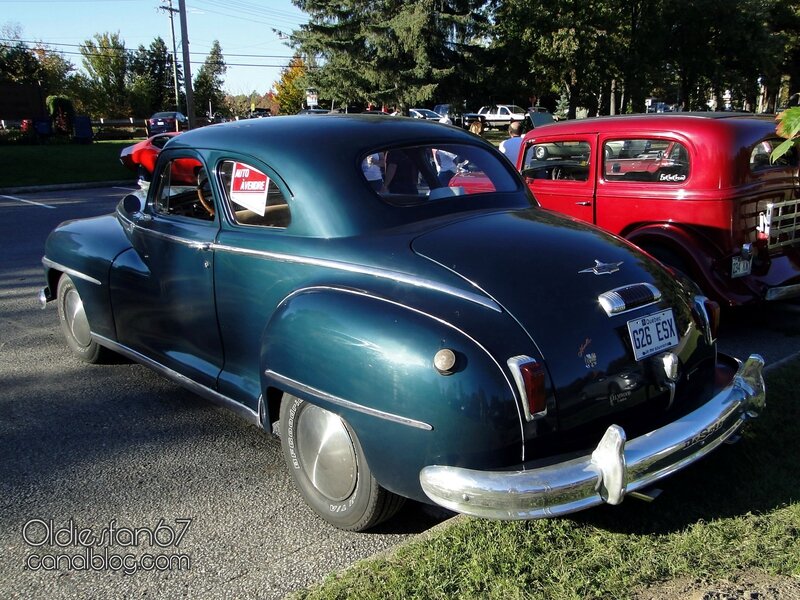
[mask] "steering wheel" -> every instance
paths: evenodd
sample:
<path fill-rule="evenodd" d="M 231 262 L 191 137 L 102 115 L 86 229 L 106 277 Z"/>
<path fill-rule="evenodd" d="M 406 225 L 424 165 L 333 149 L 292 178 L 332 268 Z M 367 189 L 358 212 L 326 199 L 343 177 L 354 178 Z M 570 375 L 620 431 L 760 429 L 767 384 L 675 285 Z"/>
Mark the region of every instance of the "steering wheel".
<path fill-rule="evenodd" d="M 207 175 L 203 169 L 198 173 L 196 190 L 199 201 L 205 211 L 209 214 L 211 218 L 214 218 L 215 214 L 213 203 L 210 199 L 210 187 Z M 206 194 L 209 194 L 209 198 L 206 198 Z"/>
<path fill-rule="evenodd" d="M 554 167 L 551 174 L 551 178 L 554 180 L 558 180 L 563 178 L 562 170 L 561 167 Z"/>

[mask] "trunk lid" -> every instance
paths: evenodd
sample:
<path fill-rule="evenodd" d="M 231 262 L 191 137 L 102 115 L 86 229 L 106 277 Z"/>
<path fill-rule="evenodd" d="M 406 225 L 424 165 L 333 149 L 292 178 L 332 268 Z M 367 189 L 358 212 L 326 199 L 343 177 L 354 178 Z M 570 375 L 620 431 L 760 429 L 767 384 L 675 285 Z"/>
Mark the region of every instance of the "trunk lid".
<path fill-rule="evenodd" d="M 628 413 L 631 419 L 652 422 L 652 417 L 674 409 L 688 393 L 688 379 L 702 368 L 713 374 L 714 345 L 707 342 L 693 306 L 693 293 L 679 284 L 668 270 L 622 239 L 543 209 L 486 214 L 452 224 L 419 236 L 411 243 L 414 252 L 460 275 L 497 301 L 527 333 L 545 362 L 552 384 L 558 415 L 547 414 L 548 427 L 558 430 L 602 427 Z M 639 294 L 653 287 L 661 293 L 661 299 L 623 313 L 609 315 L 597 299 L 603 294 L 628 285 Z M 653 355 L 637 358 L 632 339 L 644 345 L 644 319 L 660 319 L 651 335 L 664 333 L 665 342 L 648 346 Z M 663 360 L 664 351 L 680 357 L 676 389 L 670 390 Z"/>

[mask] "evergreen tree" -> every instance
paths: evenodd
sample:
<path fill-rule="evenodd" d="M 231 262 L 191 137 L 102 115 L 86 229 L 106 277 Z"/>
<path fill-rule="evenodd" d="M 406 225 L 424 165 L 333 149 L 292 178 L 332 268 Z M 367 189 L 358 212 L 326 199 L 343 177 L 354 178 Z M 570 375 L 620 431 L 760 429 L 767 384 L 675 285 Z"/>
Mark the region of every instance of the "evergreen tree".
<path fill-rule="evenodd" d="M 205 115 L 211 118 L 216 115 L 228 115 L 229 111 L 225 103 L 225 94 L 223 89 L 224 77 L 227 70 L 219 40 L 214 40 L 212 47 L 203 64 L 198 71 L 193 83 L 195 111 L 197 115 Z"/>

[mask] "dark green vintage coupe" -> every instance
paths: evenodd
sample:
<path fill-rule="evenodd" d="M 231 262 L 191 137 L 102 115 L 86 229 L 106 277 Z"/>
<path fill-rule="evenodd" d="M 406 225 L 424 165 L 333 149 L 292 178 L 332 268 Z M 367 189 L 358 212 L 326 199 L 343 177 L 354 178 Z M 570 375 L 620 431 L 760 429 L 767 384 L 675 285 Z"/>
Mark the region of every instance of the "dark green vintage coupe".
<path fill-rule="evenodd" d="M 68 345 L 81 359 L 96 363 L 110 350 L 149 366 L 203 396 L 227 406 L 280 437 L 288 467 L 307 502 L 330 524 L 361 531 L 391 516 L 406 497 L 489 518 L 524 519 L 563 514 L 606 502 L 617 505 L 626 494 L 647 495 L 652 484 L 735 437 L 743 423 L 763 410 L 762 359 L 754 354 L 744 363 L 716 352 L 717 306 L 700 295 L 696 287 L 623 240 L 538 207 L 511 164 L 488 143 L 458 128 L 398 117 L 332 115 L 323 117 L 284 117 L 214 125 L 177 136 L 161 152 L 148 190 L 124 198 L 114 214 L 62 224 L 49 236 L 43 261 L 47 277 L 41 301 L 55 300 Z M 479 189 L 455 184 L 471 174 L 481 178 Z"/>

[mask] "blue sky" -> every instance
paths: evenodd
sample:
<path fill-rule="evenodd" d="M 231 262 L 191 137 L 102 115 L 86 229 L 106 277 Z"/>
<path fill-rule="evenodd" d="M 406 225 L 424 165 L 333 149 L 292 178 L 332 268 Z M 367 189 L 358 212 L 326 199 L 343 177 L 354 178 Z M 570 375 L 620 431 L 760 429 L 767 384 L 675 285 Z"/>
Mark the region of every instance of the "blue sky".
<path fill-rule="evenodd" d="M 224 87 L 231 94 L 247 94 L 254 91 L 262 94 L 271 89 L 280 76 L 280 71 L 288 62 L 292 51 L 273 29 L 288 33 L 306 21 L 306 15 L 287 0 L 185 0 L 193 76 L 199 68 L 209 51 L 214 40 L 219 40 L 228 67 Z M 63 53 L 79 69 L 82 61 L 77 46 L 96 34 L 105 32 L 118 33 L 128 49 L 134 50 L 141 44 L 147 46 L 160 35 L 171 50 L 172 36 L 167 12 L 157 8 L 168 5 L 168 0 L 0 0 L 0 27 L 11 24 L 21 26 L 21 39 L 28 41 L 40 41 Z M 175 34 L 180 58 L 180 23 L 175 13 Z M 172 0 L 173 8 L 178 9 L 178 0 Z"/>

